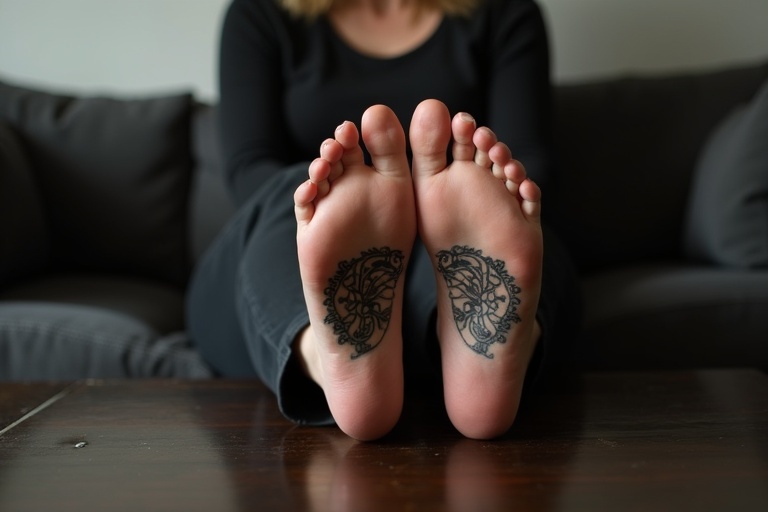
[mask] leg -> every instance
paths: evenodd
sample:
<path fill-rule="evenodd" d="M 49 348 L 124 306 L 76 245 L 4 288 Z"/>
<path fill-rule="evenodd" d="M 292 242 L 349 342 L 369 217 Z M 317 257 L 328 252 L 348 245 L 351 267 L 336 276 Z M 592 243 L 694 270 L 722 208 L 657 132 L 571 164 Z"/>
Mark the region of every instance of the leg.
<path fill-rule="evenodd" d="M 452 121 L 445 106 L 440 102 L 428 100 L 419 105 L 414 113 L 410 136 L 413 153 L 413 177 L 416 196 L 419 233 L 432 257 L 437 277 L 437 332 L 440 343 L 446 408 L 456 428 L 470 438 L 489 438 L 503 434 L 512 424 L 517 413 L 526 370 L 541 331 L 535 319 L 540 294 L 543 250 L 540 220 L 540 191 L 525 175 L 525 170 L 487 128 L 476 128 L 472 117 L 460 113 Z M 453 162 L 447 166 L 446 152 L 452 141 Z"/>
<path fill-rule="evenodd" d="M 187 292 L 185 309 L 187 330 L 208 364 L 221 376 L 228 378 L 251 378 L 256 376 L 256 371 L 250 359 L 246 342 L 241 329 L 236 307 L 236 289 L 239 276 L 239 265 L 244 253 L 247 238 L 246 234 L 257 205 L 252 201 L 241 208 L 219 235 L 196 267 Z"/>
<path fill-rule="evenodd" d="M 307 313 L 300 280 L 295 238 L 296 224 L 292 199 L 297 186 L 305 180 L 307 164 L 303 163 L 285 169 L 265 183 L 239 211 L 214 242 L 198 265 L 188 293 L 187 320 L 190 334 L 208 362 L 224 377 L 239 378 L 257 376 L 275 393 L 281 412 L 292 421 L 305 424 L 333 424 L 322 390 L 300 371 L 296 355 L 291 349 L 294 339 L 308 323 Z"/>
<path fill-rule="evenodd" d="M 376 105 L 365 112 L 361 125 L 363 142 L 371 155 L 372 166 L 365 165 L 356 126 L 348 121 L 338 128 L 333 139 L 327 140 L 309 170 L 310 179 L 297 189 L 294 197 L 297 226 L 297 244 L 302 283 L 311 325 L 299 338 L 298 345 L 307 373 L 322 387 L 334 418 L 341 429 L 358 440 L 381 437 L 393 427 L 400 415 L 403 399 L 402 338 L 402 308 L 405 270 L 416 232 L 412 181 L 405 153 L 405 135 L 392 110 Z"/>

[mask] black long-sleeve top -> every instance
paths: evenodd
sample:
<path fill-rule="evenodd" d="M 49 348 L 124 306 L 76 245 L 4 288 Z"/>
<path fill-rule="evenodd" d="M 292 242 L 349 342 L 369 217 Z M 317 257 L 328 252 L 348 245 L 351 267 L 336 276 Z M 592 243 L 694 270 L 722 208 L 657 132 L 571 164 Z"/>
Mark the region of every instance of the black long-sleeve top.
<path fill-rule="evenodd" d="M 474 116 L 479 124 L 489 126 L 511 149 L 514 157 L 523 162 L 530 176 L 545 190 L 553 175 L 550 148 L 550 95 L 548 43 L 542 14 L 533 0 L 487 0 L 469 17 L 446 16 L 432 36 L 418 48 L 396 58 L 375 58 L 360 54 L 342 41 L 325 18 L 309 21 L 290 16 L 273 0 L 233 0 L 224 19 L 220 51 L 220 135 L 228 180 L 235 202 L 242 203 L 270 177 L 292 165 L 305 165 L 318 155 L 320 145 L 344 119 L 358 122 L 365 108 L 374 104 L 386 104 L 395 111 L 407 135 L 412 113 L 419 102 L 430 97 L 444 101 L 452 115 L 462 110 Z"/>

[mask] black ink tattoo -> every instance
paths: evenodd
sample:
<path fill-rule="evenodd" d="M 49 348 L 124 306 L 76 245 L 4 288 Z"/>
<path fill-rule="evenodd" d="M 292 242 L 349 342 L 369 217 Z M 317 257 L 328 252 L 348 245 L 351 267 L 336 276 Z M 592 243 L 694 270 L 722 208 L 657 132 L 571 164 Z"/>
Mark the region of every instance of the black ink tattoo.
<path fill-rule="evenodd" d="M 323 322 L 332 326 L 340 345 L 347 344 L 353 345 L 355 350 L 350 359 L 355 359 L 375 348 L 382 340 L 389 325 L 397 280 L 402 272 L 404 256 L 401 251 L 385 247 L 372 249 L 362 252 L 360 257 L 340 262 L 336 273 L 329 281 L 329 285 L 324 292 L 326 298 L 324 304 L 329 312 Z"/>
<path fill-rule="evenodd" d="M 442 250 L 437 253 L 437 268 L 444 278 L 447 285 L 452 306 L 453 317 L 463 341 L 474 351 L 490 359 L 495 356 L 488 352 L 493 343 L 504 343 L 513 323 L 519 323 L 521 319 L 517 313 L 517 307 L 521 302 L 518 295 L 521 291 L 505 268 L 504 262 L 482 255 L 482 251 L 465 246 L 454 246 L 450 251 Z"/>

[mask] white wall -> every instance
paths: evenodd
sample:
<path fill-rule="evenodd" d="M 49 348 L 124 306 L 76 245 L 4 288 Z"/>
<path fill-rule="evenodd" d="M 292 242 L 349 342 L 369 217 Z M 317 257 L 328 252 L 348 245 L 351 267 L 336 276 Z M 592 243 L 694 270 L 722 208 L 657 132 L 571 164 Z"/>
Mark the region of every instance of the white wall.
<path fill-rule="evenodd" d="M 17 81 L 62 87 L 68 90 L 137 93 L 171 89 L 191 89 L 203 97 L 211 98 L 216 96 L 215 72 L 219 28 L 224 7 L 229 0 L 0 0 L 0 75 Z"/>
<path fill-rule="evenodd" d="M 630 72 L 641 73 L 696 69 L 768 59 L 768 0 L 539 0 L 547 15 L 553 49 L 555 78 L 559 81 L 571 81 Z"/>
<path fill-rule="evenodd" d="M 97 92 L 139 93 L 173 89 L 191 89 L 204 98 L 213 99 L 217 96 L 215 78 L 217 43 L 222 14 L 229 0 L 0 0 L 0 77 L 72 91 Z M 554 72 L 556 81 L 574 81 L 627 72 L 646 72 L 691 69 L 768 59 L 768 0 L 539 0 L 545 11 L 553 44 Z"/>

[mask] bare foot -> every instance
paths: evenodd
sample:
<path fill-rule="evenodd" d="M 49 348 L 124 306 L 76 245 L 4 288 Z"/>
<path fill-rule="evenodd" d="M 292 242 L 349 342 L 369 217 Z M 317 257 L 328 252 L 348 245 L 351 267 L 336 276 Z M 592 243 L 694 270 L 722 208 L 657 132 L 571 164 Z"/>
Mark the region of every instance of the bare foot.
<path fill-rule="evenodd" d="M 466 436 L 473 438 L 492 438 L 507 432 L 516 416 L 526 370 L 540 333 L 535 318 L 539 298 L 543 249 L 540 221 L 540 190 L 526 176 L 524 167 L 511 157 L 509 149 L 487 128 L 477 128 L 471 116 L 462 113 L 451 119 L 446 107 L 438 101 L 428 100 L 419 105 L 414 113 L 410 132 L 419 234 L 432 257 L 437 275 L 438 318 L 437 333 L 440 341 L 446 409 L 455 427 Z M 446 153 L 450 143 L 454 161 L 447 166 Z"/>
<path fill-rule="evenodd" d="M 297 225 L 297 243 L 303 289 L 311 325 L 299 340 L 299 348 L 309 373 L 323 389 L 331 411 L 339 427 L 350 436 L 363 440 L 381 437 L 393 427 L 400 416 L 403 400 L 402 338 L 401 331 L 404 275 L 416 231 L 412 180 L 405 152 L 405 137 L 399 121 L 390 109 L 381 105 L 368 108 L 361 121 L 362 138 L 372 159 L 372 167 L 365 164 L 356 126 L 348 121 L 338 127 L 334 138 L 324 141 L 318 158 L 309 167 L 310 179 L 297 189 L 294 196 Z"/>

